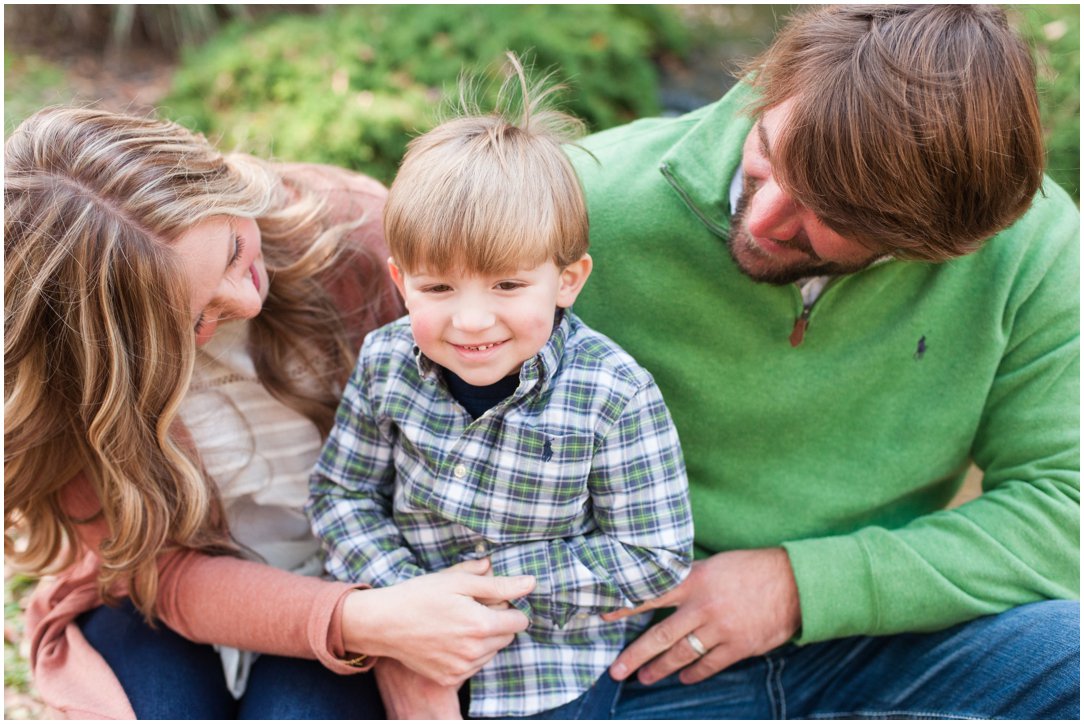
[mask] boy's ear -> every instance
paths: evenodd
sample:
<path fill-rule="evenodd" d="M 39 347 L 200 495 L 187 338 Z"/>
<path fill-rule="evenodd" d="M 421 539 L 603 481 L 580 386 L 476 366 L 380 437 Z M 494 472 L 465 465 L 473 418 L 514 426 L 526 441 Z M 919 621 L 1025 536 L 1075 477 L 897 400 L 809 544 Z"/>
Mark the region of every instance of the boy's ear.
<path fill-rule="evenodd" d="M 387 261 L 388 269 L 390 275 L 393 282 L 399 291 L 401 298 L 405 301 L 406 297 L 404 283 L 404 276 L 401 270 L 395 262 L 393 257 L 389 257 Z"/>
<path fill-rule="evenodd" d="M 584 254 L 581 258 L 571 263 L 561 271 L 560 282 L 557 298 L 557 306 L 561 308 L 567 308 L 572 306 L 590 275 L 593 267 L 593 260 L 589 254 Z"/>

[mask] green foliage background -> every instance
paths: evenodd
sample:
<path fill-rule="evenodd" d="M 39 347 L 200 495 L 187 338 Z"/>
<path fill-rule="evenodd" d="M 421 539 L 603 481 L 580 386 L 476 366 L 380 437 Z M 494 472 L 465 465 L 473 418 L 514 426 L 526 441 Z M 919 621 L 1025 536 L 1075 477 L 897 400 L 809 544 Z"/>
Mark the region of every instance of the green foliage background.
<path fill-rule="evenodd" d="M 64 6 L 5 6 L 5 20 L 17 17 L 11 8 L 18 7 L 33 27 L 51 27 L 54 35 L 99 35 L 104 54 L 128 47 L 136 30 L 157 47 L 180 48 L 180 64 L 171 94 L 162 102 L 159 113 L 201 131 L 224 146 L 276 158 L 339 164 L 390 181 L 409 138 L 434 125 L 443 94 L 453 91 L 461 71 L 487 78 L 497 77 L 506 48 L 532 55 L 537 71 L 552 70 L 570 86 L 567 107 L 598 130 L 659 112 L 659 69 L 700 57 L 701 67 L 716 68 L 721 81 L 698 89 L 704 102 L 718 96 L 728 83 L 726 59 L 745 57 L 765 46 L 790 5 L 393 5 L 341 6 L 171 5 L 106 5 L 65 16 Z M 1011 18 L 1035 49 L 1048 151 L 1048 172 L 1078 200 L 1080 183 L 1079 77 L 1080 5 L 1007 5 Z M 11 41 L 5 50 L 5 132 L 43 104 L 65 102 L 64 70 L 41 54 L 11 51 Z"/>
<path fill-rule="evenodd" d="M 1039 95 L 1047 146 L 1047 172 L 1079 202 L 1080 176 L 1080 5 L 1034 5 L 1015 7 L 1013 13 L 1018 27 L 1034 49 L 1037 65 Z"/>
<path fill-rule="evenodd" d="M 498 78 L 507 48 L 532 58 L 537 71 L 551 70 L 572 89 L 565 106 L 598 130 L 658 112 L 657 74 L 651 58 L 662 52 L 681 53 L 688 47 L 687 33 L 673 9 L 665 6 L 553 5 L 510 6 L 481 5 L 449 12 L 448 6 L 343 6 L 315 16 L 283 15 L 257 25 L 233 24 L 205 46 L 186 52 L 171 95 L 162 103 L 162 113 L 221 140 L 225 147 L 243 146 L 252 152 L 277 158 L 332 163 L 364 171 L 389 183 L 411 135 L 434 125 L 443 94 L 454 93 L 461 71 L 472 77 Z"/>
<path fill-rule="evenodd" d="M 681 58 L 720 39 L 709 27 L 685 21 L 674 5 L 571 5 L 377 6 L 337 6 L 317 15 L 287 14 L 233 22 L 207 44 L 185 50 L 172 94 L 163 102 L 162 113 L 233 147 L 276 158 L 330 163 L 355 168 L 389 183 L 409 138 L 435 124 L 442 95 L 454 91 L 460 73 L 492 79 L 499 74 L 506 48 L 531 55 L 538 70 L 552 69 L 570 88 L 567 107 L 596 131 L 659 112 L 658 58 Z M 1013 20 L 1035 49 L 1048 147 L 1049 173 L 1078 200 L 1080 183 L 1079 110 L 1079 6 L 1030 5 L 1009 7 Z M 761 32 L 772 27 L 761 14 L 747 18 Z M 777 22 L 788 6 L 774 6 L 768 17 Z"/>

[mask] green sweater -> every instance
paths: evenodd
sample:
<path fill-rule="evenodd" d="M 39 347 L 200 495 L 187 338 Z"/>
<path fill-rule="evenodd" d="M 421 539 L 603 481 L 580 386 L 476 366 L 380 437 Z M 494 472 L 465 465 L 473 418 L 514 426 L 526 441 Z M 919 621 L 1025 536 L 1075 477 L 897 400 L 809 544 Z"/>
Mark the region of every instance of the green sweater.
<path fill-rule="evenodd" d="M 803 343 L 793 348 L 788 338 L 803 307 L 798 287 L 756 284 L 737 270 L 724 246 L 730 223 L 728 192 L 752 120 L 740 112 L 750 92 L 740 85 L 719 102 L 680 118 L 643 120 L 591 136 L 582 144 L 593 156 L 570 149 L 588 198 L 594 271 L 575 308 L 587 323 L 616 340 L 656 377 L 679 430 L 689 475 L 699 557 L 731 549 L 785 545 L 797 579 L 802 613 L 801 643 L 852 635 L 932 630 L 1036 600 L 1079 596 L 1079 211 L 1050 179 L 1025 217 L 967 257 L 940 264 L 890 261 L 831 282 L 811 310 Z M 962 506 L 946 511 L 972 461 L 984 471 L 982 496 Z"/>

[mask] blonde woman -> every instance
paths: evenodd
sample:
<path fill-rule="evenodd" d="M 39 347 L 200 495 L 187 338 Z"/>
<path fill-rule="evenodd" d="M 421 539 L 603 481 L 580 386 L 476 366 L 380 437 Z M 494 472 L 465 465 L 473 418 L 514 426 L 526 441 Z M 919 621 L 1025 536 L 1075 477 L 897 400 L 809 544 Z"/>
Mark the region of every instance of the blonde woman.
<path fill-rule="evenodd" d="M 387 254 L 381 231 L 382 185 L 362 176 L 323 166 L 267 164 L 243 155 L 221 155 L 202 138 L 170 122 L 78 109 L 45 109 L 22 124 L 5 143 L 5 555 L 10 561 L 35 573 L 52 573 L 32 596 L 27 619 L 35 684 L 55 713 L 78 718 L 369 718 L 383 715 L 370 676 L 348 677 L 385 655 L 447 685 L 467 679 L 528 623 L 518 611 L 494 604 L 529 592 L 531 578 L 494 578 L 484 561 L 377 591 L 323 580 L 319 548 L 302 513 L 309 471 L 321 449 L 362 336 L 403 311 L 382 267 Z"/>

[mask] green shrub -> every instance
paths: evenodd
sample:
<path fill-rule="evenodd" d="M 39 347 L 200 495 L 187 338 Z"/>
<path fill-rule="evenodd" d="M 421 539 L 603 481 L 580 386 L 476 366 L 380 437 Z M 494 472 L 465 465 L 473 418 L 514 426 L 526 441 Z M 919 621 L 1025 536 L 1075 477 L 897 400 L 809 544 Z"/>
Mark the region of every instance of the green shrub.
<path fill-rule="evenodd" d="M 5 137 L 27 117 L 44 106 L 65 103 L 70 97 L 71 91 L 66 84 L 63 71 L 59 66 L 35 56 L 17 55 L 5 50 L 4 55 L 4 74 L 5 78 L 4 99 L 4 133 Z"/>
<path fill-rule="evenodd" d="M 184 54 L 171 94 L 162 104 L 163 114 L 218 139 L 222 144 L 281 159 L 326 162 L 360 170 L 390 182 L 410 137 L 434 125 L 442 96 L 454 92 L 461 71 L 490 80 L 499 76 L 507 49 L 532 59 L 537 71 L 555 70 L 558 79 L 570 86 L 565 106 L 597 130 L 659 112 L 654 53 L 683 53 L 686 31 L 670 7 L 656 6 L 577 5 L 478 6 L 338 6 L 316 16 L 281 16 L 256 24 L 234 23 L 208 44 Z"/>
<path fill-rule="evenodd" d="M 1080 25 L 1079 6 L 1035 5 L 1017 8 L 1016 24 L 1034 49 L 1037 63 L 1039 95 L 1047 147 L 1047 172 L 1079 202 L 1080 158 Z"/>

